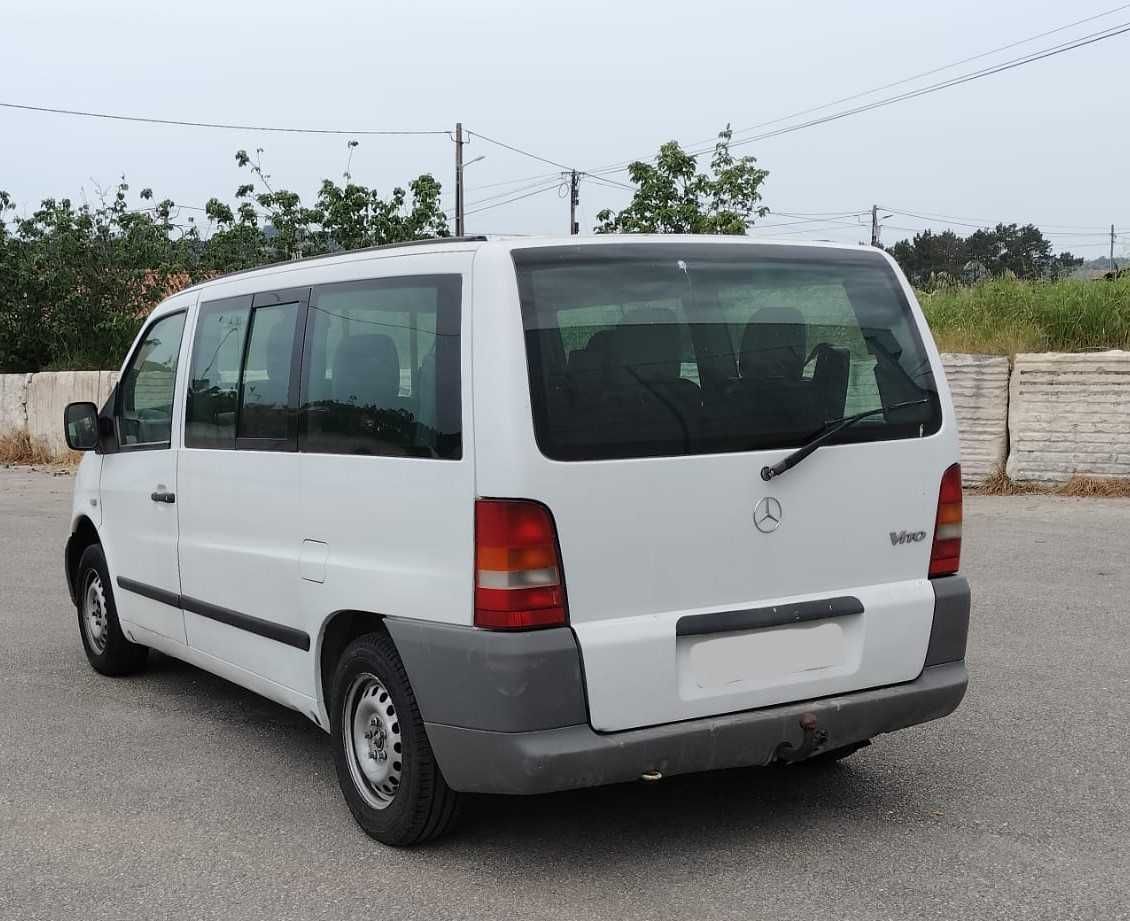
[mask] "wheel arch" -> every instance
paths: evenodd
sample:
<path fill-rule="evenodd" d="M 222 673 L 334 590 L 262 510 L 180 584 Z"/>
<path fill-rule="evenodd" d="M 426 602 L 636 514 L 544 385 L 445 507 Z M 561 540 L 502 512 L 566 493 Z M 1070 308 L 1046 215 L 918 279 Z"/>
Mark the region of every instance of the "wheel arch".
<path fill-rule="evenodd" d="M 316 685 L 319 719 L 323 729 L 329 731 L 329 696 L 330 684 L 335 666 L 343 651 L 354 639 L 371 632 L 387 632 L 384 626 L 385 616 L 374 612 L 346 609 L 332 613 L 323 623 L 317 640 L 316 667 Z"/>
<path fill-rule="evenodd" d="M 77 604 L 77 568 L 83 553 L 88 547 L 101 544 L 100 536 L 92 520 L 87 515 L 79 515 L 73 524 L 71 534 L 67 542 L 65 552 L 65 571 L 68 588 L 72 602 Z"/>

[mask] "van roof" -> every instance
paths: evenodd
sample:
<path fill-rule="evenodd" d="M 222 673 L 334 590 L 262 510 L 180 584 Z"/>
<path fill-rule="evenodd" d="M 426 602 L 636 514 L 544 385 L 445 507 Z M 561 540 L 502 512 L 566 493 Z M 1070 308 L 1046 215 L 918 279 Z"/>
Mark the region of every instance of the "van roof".
<path fill-rule="evenodd" d="M 508 249 L 516 249 L 568 245 L 579 246 L 633 243 L 693 243 L 713 242 L 732 245 L 749 245 L 858 251 L 861 247 L 869 249 L 865 244 L 848 244 L 829 241 L 805 241 L 765 239 L 734 235 L 613 234 L 578 236 L 557 235 L 535 236 L 509 235 L 470 235 L 459 237 L 432 238 L 380 245 L 309 257 L 305 259 L 283 261 L 227 273 L 197 283 L 179 292 L 174 297 L 202 290 L 236 277 L 269 276 L 284 270 L 315 263 L 333 265 L 363 260 L 378 252 L 382 253 L 405 249 L 425 252 L 450 248 L 454 251 L 476 250 L 484 245 L 501 244 Z"/>

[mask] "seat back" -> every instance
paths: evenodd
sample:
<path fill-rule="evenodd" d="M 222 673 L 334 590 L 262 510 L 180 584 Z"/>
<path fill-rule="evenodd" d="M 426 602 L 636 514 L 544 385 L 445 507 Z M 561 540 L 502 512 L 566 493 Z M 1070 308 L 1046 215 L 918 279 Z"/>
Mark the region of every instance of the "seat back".
<path fill-rule="evenodd" d="M 399 398 L 400 370 L 398 351 L 392 338 L 384 333 L 344 337 L 336 349 L 333 370 L 333 395 L 336 402 L 364 408 L 390 409 L 396 406 Z"/>

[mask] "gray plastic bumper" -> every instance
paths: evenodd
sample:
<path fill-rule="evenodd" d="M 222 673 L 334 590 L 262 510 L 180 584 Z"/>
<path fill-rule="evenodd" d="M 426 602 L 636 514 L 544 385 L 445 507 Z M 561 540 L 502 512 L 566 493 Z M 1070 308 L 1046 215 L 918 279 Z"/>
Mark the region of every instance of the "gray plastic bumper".
<path fill-rule="evenodd" d="M 928 667 L 917 680 L 906 684 L 722 716 L 602 735 L 585 724 L 532 732 L 505 733 L 431 724 L 427 728 L 433 751 L 449 785 L 456 790 L 481 793 L 532 794 L 636 780 L 645 772 L 659 771 L 664 775 L 769 764 L 781 742 L 802 743 L 800 716 L 811 713 L 828 736 L 823 751 L 949 715 L 959 705 L 967 687 L 967 672 L 963 661 Z"/>
<path fill-rule="evenodd" d="M 947 715 L 959 705 L 968 683 L 964 661 L 971 595 L 965 578 L 953 576 L 930 581 L 936 597 L 933 624 L 921 676 L 909 683 L 739 713 L 607 734 L 597 733 L 589 725 L 580 652 L 574 635 L 568 627 L 510 634 L 422 621 L 389 619 L 385 622 L 407 669 L 437 762 L 450 786 L 459 791 L 526 794 L 634 780 L 645 772 L 659 771 L 664 775 L 770 763 L 782 742 L 800 746 L 803 736 L 798 719 L 811 713 L 828 738 L 820 750 L 836 748 Z"/>

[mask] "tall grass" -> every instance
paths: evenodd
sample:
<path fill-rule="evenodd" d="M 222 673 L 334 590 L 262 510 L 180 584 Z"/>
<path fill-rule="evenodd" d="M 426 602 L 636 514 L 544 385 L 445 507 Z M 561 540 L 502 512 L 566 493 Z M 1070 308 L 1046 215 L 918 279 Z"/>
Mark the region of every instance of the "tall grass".
<path fill-rule="evenodd" d="M 1032 282 L 1006 278 L 986 281 L 971 287 L 946 289 L 918 295 L 940 350 L 946 351 L 1010 354 L 1035 351 L 1079 351 L 1109 349 L 1130 349 L 1130 278 L 1115 280 Z"/>

